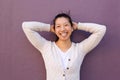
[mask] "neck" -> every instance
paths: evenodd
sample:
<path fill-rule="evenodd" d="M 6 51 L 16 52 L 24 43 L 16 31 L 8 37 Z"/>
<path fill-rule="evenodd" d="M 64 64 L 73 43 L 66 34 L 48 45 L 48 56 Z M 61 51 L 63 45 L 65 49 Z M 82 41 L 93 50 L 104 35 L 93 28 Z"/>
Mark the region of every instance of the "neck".
<path fill-rule="evenodd" d="M 56 43 L 57 46 L 64 52 L 66 52 L 71 46 L 71 42 L 72 44 L 71 40 L 64 41 L 58 40 Z"/>

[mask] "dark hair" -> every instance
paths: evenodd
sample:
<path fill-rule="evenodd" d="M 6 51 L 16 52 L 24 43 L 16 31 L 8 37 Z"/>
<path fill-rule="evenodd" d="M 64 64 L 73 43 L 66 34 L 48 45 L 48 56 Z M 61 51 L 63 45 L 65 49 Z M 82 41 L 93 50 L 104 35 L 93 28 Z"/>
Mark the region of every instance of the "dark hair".
<path fill-rule="evenodd" d="M 58 16 L 57 14 L 53 20 L 54 30 L 55 28 L 55 22 L 57 18 L 61 18 L 62 17 L 67 18 L 71 25 L 72 27 L 73 25 L 72 20 L 70 16 L 68 15 L 70 14 L 63 13 L 59 13 Z"/>

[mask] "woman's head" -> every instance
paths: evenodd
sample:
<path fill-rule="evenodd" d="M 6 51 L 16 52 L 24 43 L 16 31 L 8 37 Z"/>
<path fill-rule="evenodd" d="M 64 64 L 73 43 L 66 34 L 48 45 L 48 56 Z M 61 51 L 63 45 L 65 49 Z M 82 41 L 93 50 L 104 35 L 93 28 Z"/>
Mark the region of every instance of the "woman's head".
<path fill-rule="evenodd" d="M 58 40 L 70 40 L 70 37 L 73 31 L 73 25 L 72 20 L 70 16 L 64 13 L 59 13 L 61 14 L 56 15 L 53 21 L 54 29 L 56 36 L 57 34 Z"/>

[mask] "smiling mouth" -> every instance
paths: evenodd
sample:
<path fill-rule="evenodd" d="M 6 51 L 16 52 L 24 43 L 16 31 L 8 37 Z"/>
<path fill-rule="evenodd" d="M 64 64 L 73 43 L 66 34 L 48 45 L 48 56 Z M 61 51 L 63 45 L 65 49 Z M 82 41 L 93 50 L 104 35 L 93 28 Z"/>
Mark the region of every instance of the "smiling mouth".
<path fill-rule="evenodd" d="M 66 32 L 62 32 L 64 33 L 60 33 L 60 34 L 62 37 L 66 37 L 68 33 Z"/>

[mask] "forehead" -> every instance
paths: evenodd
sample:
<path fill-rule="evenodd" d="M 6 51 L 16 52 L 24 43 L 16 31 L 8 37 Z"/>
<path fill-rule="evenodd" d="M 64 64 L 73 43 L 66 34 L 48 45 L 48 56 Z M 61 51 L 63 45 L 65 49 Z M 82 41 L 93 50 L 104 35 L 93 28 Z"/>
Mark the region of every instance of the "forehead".
<path fill-rule="evenodd" d="M 69 23 L 69 22 L 68 18 L 62 17 L 58 18 L 57 18 L 55 22 L 56 26 L 58 24 L 64 24 Z"/>

